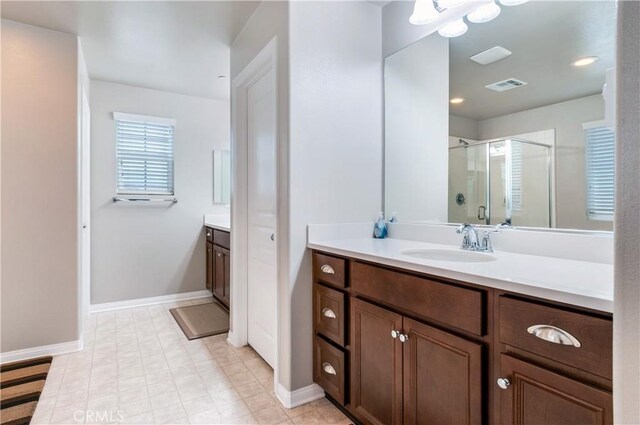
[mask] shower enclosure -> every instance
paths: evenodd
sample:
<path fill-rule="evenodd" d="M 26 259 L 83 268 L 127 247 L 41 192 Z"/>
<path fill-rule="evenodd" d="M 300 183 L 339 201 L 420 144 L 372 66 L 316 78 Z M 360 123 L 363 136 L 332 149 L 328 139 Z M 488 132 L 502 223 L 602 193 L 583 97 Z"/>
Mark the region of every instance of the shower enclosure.
<path fill-rule="evenodd" d="M 449 148 L 449 221 L 454 223 L 493 224 L 508 222 L 515 226 L 538 227 L 551 227 L 551 146 L 539 143 L 520 139 L 511 138 L 477 143 L 469 145 L 465 144 Z"/>

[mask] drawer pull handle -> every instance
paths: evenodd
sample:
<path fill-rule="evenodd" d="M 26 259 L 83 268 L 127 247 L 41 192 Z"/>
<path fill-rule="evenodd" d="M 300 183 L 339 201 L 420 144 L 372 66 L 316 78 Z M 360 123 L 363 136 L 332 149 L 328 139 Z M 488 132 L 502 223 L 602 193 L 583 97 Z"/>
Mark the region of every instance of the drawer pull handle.
<path fill-rule="evenodd" d="M 527 329 L 528 332 L 536 337 L 549 342 L 557 344 L 574 346 L 575 347 L 581 347 L 581 343 L 571 334 L 559 328 L 549 325 L 534 325 Z"/>
<path fill-rule="evenodd" d="M 329 265 L 327 264 L 325 264 L 321 266 L 321 271 L 326 274 L 335 274 L 335 270 Z"/>
<path fill-rule="evenodd" d="M 337 317 L 335 313 L 332 309 L 328 308 L 323 308 L 322 311 L 322 315 L 326 317 L 334 319 Z"/>
<path fill-rule="evenodd" d="M 327 362 L 324 362 L 322 365 L 323 371 L 328 374 L 332 375 L 336 375 L 337 373 L 331 364 Z"/>

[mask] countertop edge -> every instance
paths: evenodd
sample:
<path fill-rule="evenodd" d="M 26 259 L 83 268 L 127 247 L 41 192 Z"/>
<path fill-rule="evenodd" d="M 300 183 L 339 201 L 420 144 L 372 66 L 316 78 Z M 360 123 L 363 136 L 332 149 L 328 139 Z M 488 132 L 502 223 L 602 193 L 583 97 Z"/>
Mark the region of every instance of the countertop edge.
<path fill-rule="evenodd" d="M 377 263 L 409 271 L 429 274 L 435 276 L 457 280 L 491 288 L 502 290 L 547 300 L 585 308 L 607 313 L 613 313 L 613 300 L 606 299 L 564 291 L 560 289 L 547 288 L 472 274 L 432 267 L 426 265 L 363 253 L 356 251 L 337 248 L 316 243 L 308 243 L 307 248 L 341 256 Z"/>
<path fill-rule="evenodd" d="M 212 228 L 218 230 L 224 231 L 227 232 L 231 232 L 231 227 L 223 224 L 217 223 L 209 223 L 205 222 L 204 225 L 206 227 Z"/>

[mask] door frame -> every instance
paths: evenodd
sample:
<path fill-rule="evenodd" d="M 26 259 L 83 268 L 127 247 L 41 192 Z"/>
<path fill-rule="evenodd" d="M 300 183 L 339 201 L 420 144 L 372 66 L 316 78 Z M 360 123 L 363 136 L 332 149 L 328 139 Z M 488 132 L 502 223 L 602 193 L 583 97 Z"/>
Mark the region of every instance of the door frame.
<path fill-rule="evenodd" d="M 274 113 L 276 188 L 276 200 L 280 198 L 281 171 L 279 154 L 281 150 L 279 132 L 277 50 L 277 37 L 274 37 L 233 80 L 231 86 L 231 156 L 232 168 L 231 191 L 231 223 L 232 227 L 231 238 L 231 285 L 229 342 L 236 347 L 247 345 L 248 341 L 248 221 L 248 142 L 247 101 L 248 89 L 268 72 L 272 71 L 274 94 L 273 107 Z M 277 218 L 275 231 L 276 253 L 276 276 L 280 277 L 280 238 L 283 232 Z M 277 383 L 280 339 L 280 322 L 276 327 L 276 359 L 274 371 L 274 379 Z M 276 309 L 280 312 L 280 283 L 277 284 Z M 276 201 L 276 217 L 280 216 L 280 202 Z"/>

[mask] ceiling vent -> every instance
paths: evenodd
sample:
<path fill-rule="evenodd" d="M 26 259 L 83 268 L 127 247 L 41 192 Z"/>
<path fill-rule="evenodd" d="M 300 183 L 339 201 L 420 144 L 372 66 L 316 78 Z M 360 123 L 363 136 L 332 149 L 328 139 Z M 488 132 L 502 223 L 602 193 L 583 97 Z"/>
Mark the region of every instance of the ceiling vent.
<path fill-rule="evenodd" d="M 498 92 L 502 92 L 527 85 L 527 83 L 523 81 L 514 78 L 510 78 L 505 80 L 488 85 L 484 86 L 488 89 L 493 90 Z"/>
<path fill-rule="evenodd" d="M 471 60 L 479 64 L 483 65 L 487 65 L 498 61 L 510 56 L 512 52 L 500 46 L 496 46 L 470 57 Z"/>

